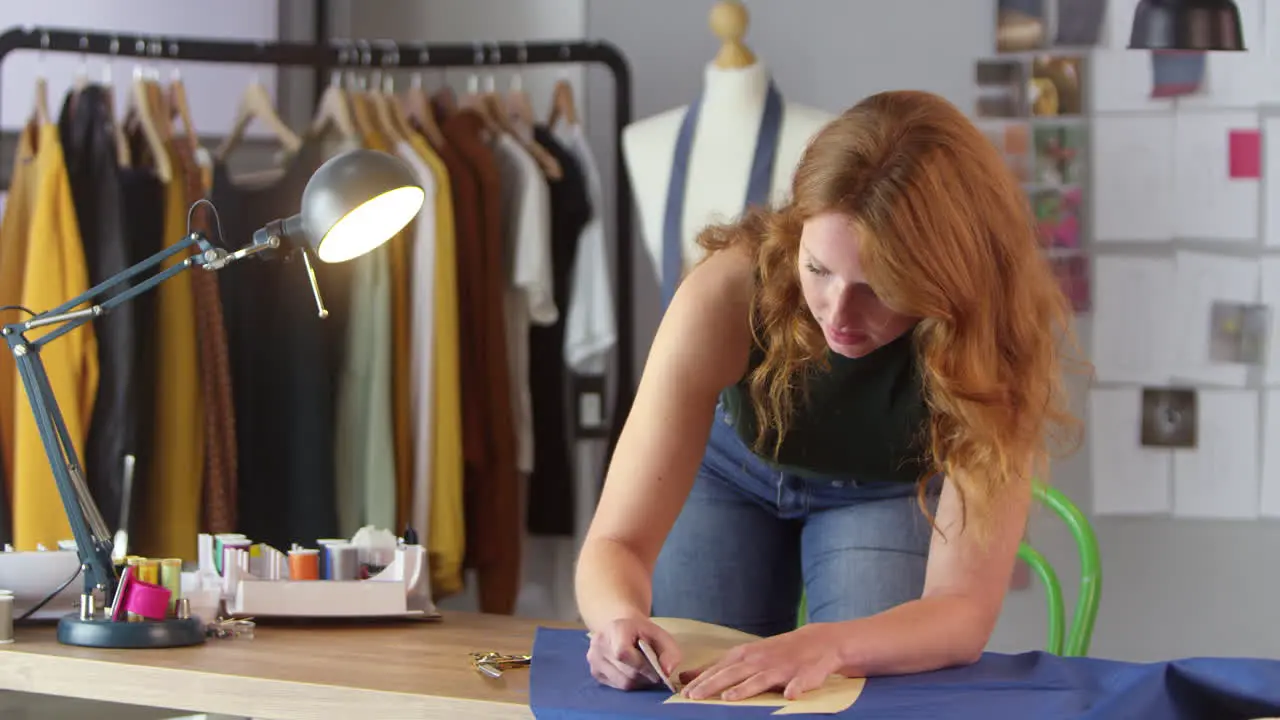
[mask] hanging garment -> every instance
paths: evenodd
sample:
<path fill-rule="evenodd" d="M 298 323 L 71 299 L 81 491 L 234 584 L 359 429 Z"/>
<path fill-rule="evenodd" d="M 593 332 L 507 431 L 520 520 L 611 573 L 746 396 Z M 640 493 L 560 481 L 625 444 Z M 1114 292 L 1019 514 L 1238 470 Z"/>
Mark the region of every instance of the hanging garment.
<path fill-rule="evenodd" d="M 136 296 L 124 307 L 115 312 L 131 312 L 135 329 L 131 360 L 134 371 L 130 405 L 134 408 L 134 429 L 131 452 L 135 456 L 128 513 L 131 529 L 137 527 L 142 498 L 150 490 L 154 437 L 154 422 L 156 362 L 157 294 L 153 291 Z M 164 241 L 164 186 L 146 161 L 142 146 L 144 141 L 136 132 L 127 137 L 131 147 L 132 167 L 120 168 L 119 175 L 122 199 L 122 214 L 130 266 L 143 261 L 162 249 Z M 118 518 L 110 518 L 109 526 L 117 524 Z"/>
<path fill-rule="evenodd" d="M 533 325 L 529 332 L 529 368 L 535 448 L 535 463 L 528 482 L 527 531 L 536 535 L 572 536 L 574 532 L 574 472 L 569 453 L 572 440 L 568 397 L 567 370 L 563 358 L 566 324 L 563 316 L 546 326 Z M 592 212 L 587 193 L 585 178 L 575 157 L 545 127 L 536 127 L 535 139 L 555 157 L 562 170 L 561 179 L 550 183 L 550 263 L 555 307 L 566 308 L 569 302 L 570 274 L 575 265 L 579 237 Z"/>
<path fill-rule="evenodd" d="M 503 302 L 506 279 L 503 269 L 501 200 L 502 183 L 494 154 L 484 141 L 485 123 L 475 111 L 464 108 L 446 119 L 441 128 L 449 144 L 457 149 L 475 173 L 480 193 L 476 243 L 459 242 L 459 284 L 468 288 L 463 297 L 467 342 L 463 344 L 462 385 L 474 385 L 485 435 L 483 460 L 473 466 L 469 458 L 465 484 L 466 564 L 477 569 L 481 612 L 511 615 L 519 588 L 522 528 L 515 437 L 513 424 Z M 464 417 L 468 408 L 464 398 Z"/>
<path fill-rule="evenodd" d="M 329 364 L 332 352 L 324 320 L 319 318 L 304 263 L 296 256 L 233 264 L 218 273 L 227 328 L 235 403 L 239 477 L 237 531 L 283 550 L 293 542 L 313 544 L 317 538 L 332 537 L 338 531 L 334 484 L 334 373 Z M 319 146 L 309 142 L 300 147 L 278 178 L 262 183 L 233 179 L 224 163 L 216 164 L 212 194 L 229 244 L 238 248 L 250 242 L 253 233 L 269 221 L 297 213 L 303 189 L 320 162 Z M 318 283 L 324 289 L 330 267 L 323 263 L 314 263 Z"/>
<path fill-rule="evenodd" d="M 437 272 L 450 273 L 454 279 L 453 306 L 448 308 L 448 298 L 437 298 L 437 319 L 436 368 L 441 369 L 448 336 L 445 330 L 450 312 L 456 329 L 454 350 L 458 359 L 452 382 L 438 373 L 436 380 L 437 414 L 434 419 L 437 429 L 434 447 L 438 459 L 449 444 L 446 436 L 453 433 L 461 447 L 460 465 L 451 470 L 441 470 L 433 480 L 429 525 L 429 547 L 433 593 L 438 600 L 463 590 L 463 569 L 466 531 L 465 524 L 464 483 L 468 469 L 485 466 L 487 442 L 483 422 L 483 386 L 467 383 L 475 376 L 466 363 L 479 360 L 470 354 L 477 345 L 479 336 L 473 323 L 476 306 L 468 294 L 477 290 L 464 279 L 464 260 L 477 247 L 481 209 L 477 179 L 466 160 L 452 145 L 443 144 L 434 148 L 445 168 L 452 202 L 453 242 L 447 249 L 442 243 L 437 246 Z M 446 386 L 456 396 L 457 412 L 444 408 Z M 453 253 L 452 270 L 438 270 L 451 249 Z M 438 274 L 437 288 L 447 287 Z M 456 423 L 451 430 L 446 427 L 448 422 Z"/>
<path fill-rule="evenodd" d="M 336 434 L 334 450 L 340 536 L 349 537 L 367 523 L 395 532 L 395 485 L 396 481 L 391 398 L 392 386 L 391 289 L 389 249 L 386 244 L 346 263 L 351 272 L 342 363 L 337 389 L 338 395 Z M 363 138 L 369 149 L 385 152 L 389 149 L 388 140 L 371 128 Z M 367 103 L 363 96 L 353 94 L 352 103 Z"/>
<path fill-rule="evenodd" d="M 35 163 L 35 196 L 29 231 L 21 304 L 37 312 L 48 310 L 89 289 L 88 272 L 57 126 L 49 122 L 40 126 Z M 24 404 L 16 414 L 13 506 L 15 547 L 20 550 L 34 550 L 39 543 L 54 548 L 58 541 L 72 538 L 69 524 L 32 411 Z M 83 457 L 87 429 L 91 420 L 98 379 L 97 346 L 92 324 L 81 325 L 42 348 L 40 354 L 76 455 Z M 28 331 L 27 336 L 33 342 L 59 326 L 55 325 Z"/>
<path fill-rule="evenodd" d="M 236 490 L 237 466 L 234 410 L 226 331 L 216 275 L 206 270 L 190 273 L 198 348 L 199 379 L 204 437 L 201 530 L 208 533 L 234 532 L 236 525 Z M 180 173 L 185 182 L 184 205 L 189 208 L 198 200 L 208 196 L 204 169 L 199 165 L 184 137 L 175 141 L 175 171 Z M 222 242 L 207 207 L 202 204 L 192 212 L 192 231 L 203 231 L 213 245 Z"/>
<path fill-rule="evenodd" d="M 13 166 L 0 229 L 0 306 L 21 305 L 32 214 L 36 197 L 36 145 L 38 126 L 29 123 L 21 131 L 17 139 Z M 15 424 L 18 411 L 30 412 L 25 393 L 17 375 L 14 357 L 7 347 L 0 354 L 0 452 L 6 480 L 7 497 L 12 498 L 15 449 Z M 0 322 L 11 323 L 26 319 L 26 313 L 18 310 L 2 310 L 0 314 Z M 38 308 L 28 308 L 38 313 Z"/>
<path fill-rule="evenodd" d="M 577 159 L 586 184 L 590 217 L 582 229 L 578 240 L 576 257 L 571 274 L 569 298 L 564 306 L 567 317 L 565 322 L 564 361 L 575 372 L 581 375 L 603 375 L 606 369 L 605 363 L 617 340 L 617 332 L 612 283 L 607 258 L 607 242 L 602 183 L 594 155 L 582 126 L 560 124 L 554 131 L 555 138 Z"/>
<path fill-rule="evenodd" d="M 139 499 L 139 522 L 134 523 L 137 554 L 150 557 L 196 559 L 196 537 L 200 530 L 204 457 L 204 433 L 200 391 L 198 344 L 194 300 L 191 281 L 192 270 L 174 275 L 154 290 L 157 299 L 153 351 L 156 373 L 152 376 L 155 389 L 153 446 L 149 491 Z M 166 150 L 173 176 L 165 185 L 163 247 L 169 247 L 187 236 L 187 181 L 171 139 Z M 176 267 L 190 255 L 189 251 L 167 258 L 161 269 Z"/>
<path fill-rule="evenodd" d="M 433 569 L 433 579 L 447 567 L 449 573 L 460 573 L 461 549 L 464 542 L 463 515 L 463 458 L 460 389 L 459 344 L 460 340 L 454 204 L 449 172 L 445 163 L 421 136 L 410 136 L 410 144 L 431 176 L 434 225 L 430 243 L 423 243 L 425 222 L 419 217 L 419 234 L 413 244 L 413 260 L 415 269 L 413 347 L 415 354 L 411 359 L 417 391 L 414 396 L 415 477 L 410 519 L 426 542 Z M 417 320 L 425 319 L 429 308 L 432 333 L 424 334 Z M 429 286 L 434 291 L 429 298 L 420 291 Z M 424 366 L 432 368 L 430 376 L 422 372 Z M 423 389 L 430 387 L 430 403 Z M 418 281 L 430 276 L 431 283 Z"/>
<path fill-rule="evenodd" d="M 662 261 L 662 301 L 664 307 L 669 304 L 684 273 L 684 255 L 681 234 L 689 162 L 702 99 L 700 95 L 688 108 L 680 126 L 676 142 L 664 213 Z M 774 163 L 780 132 L 783 112 L 782 99 L 775 85 L 769 82 L 750 170 L 744 207 L 762 205 L 768 202 Z"/>
<path fill-rule="evenodd" d="M 536 160 L 509 133 L 497 136 L 493 147 L 502 181 L 501 209 L 503 245 L 502 265 L 506 274 L 506 286 L 503 299 L 512 408 L 517 448 L 517 469 L 524 474 L 532 472 L 534 465 L 534 435 L 529 370 L 529 330 L 532 325 L 547 325 L 558 321 L 558 312 L 553 295 L 550 244 L 550 197 L 546 180 Z"/>
<path fill-rule="evenodd" d="M 108 89 L 98 85 L 88 85 L 66 96 L 59 118 L 59 131 L 91 286 L 96 285 L 127 269 L 133 263 L 126 234 L 122 190 Z M 125 456 L 135 451 L 139 407 L 135 406 L 136 384 L 150 379 L 138 377 L 134 361 L 137 328 L 131 306 L 95 319 L 94 324 L 98 352 L 99 382 L 83 460 L 90 491 L 109 528 L 116 530 L 121 516 L 124 486 Z M 133 286 L 131 282 L 123 284 L 102 299 L 119 294 Z"/>

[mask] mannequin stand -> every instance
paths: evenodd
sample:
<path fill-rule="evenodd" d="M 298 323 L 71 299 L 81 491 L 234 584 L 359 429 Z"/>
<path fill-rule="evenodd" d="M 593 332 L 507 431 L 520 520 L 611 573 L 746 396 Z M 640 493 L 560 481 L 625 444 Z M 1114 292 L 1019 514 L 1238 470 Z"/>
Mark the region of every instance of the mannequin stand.
<path fill-rule="evenodd" d="M 205 643 L 205 624 L 199 617 L 136 621 L 112 621 L 106 618 L 83 619 L 74 613 L 62 618 L 58 623 L 57 638 L 60 643 L 75 646 L 101 648 L 150 649 L 199 645 Z"/>

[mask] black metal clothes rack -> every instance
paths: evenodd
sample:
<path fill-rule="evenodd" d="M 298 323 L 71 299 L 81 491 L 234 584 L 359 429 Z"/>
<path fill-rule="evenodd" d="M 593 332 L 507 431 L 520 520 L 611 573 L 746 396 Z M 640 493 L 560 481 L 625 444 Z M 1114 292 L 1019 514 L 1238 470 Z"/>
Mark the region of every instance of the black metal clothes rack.
<path fill-rule="evenodd" d="M 615 45 L 599 41 L 541 41 L 522 43 L 397 44 L 378 40 L 350 40 L 315 43 L 232 41 L 185 36 L 163 36 L 122 33 L 107 34 L 52 27 L 16 27 L 0 33 L 0 64 L 13 51 L 21 50 L 148 58 L 171 61 L 312 67 L 318 77 L 334 68 L 377 69 L 433 68 L 565 64 L 600 64 L 613 74 L 616 178 L 614 204 L 616 242 L 614 262 L 616 292 L 614 300 L 617 332 L 615 368 L 616 389 L 611 410 L 612 428 L 608 435 L 610 457 L 632 402 L 635 387 L 633 321 L 633 200 L 622 154 L 621 133 L 632 118 L 632 85 L 629 64 Z"/>

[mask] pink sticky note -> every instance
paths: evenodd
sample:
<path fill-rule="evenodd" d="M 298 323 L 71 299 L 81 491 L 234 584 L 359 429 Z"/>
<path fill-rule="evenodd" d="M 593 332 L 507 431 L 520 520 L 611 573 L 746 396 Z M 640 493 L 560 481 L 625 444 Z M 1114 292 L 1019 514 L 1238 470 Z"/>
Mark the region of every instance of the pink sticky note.
<path fill-rule="evenodd" d="M 1259 179 L 1261 175 L 1261 133 L 1257 130 L 1231 130 L 1229 136 L 1229 177 L 1233 179 Z"/>

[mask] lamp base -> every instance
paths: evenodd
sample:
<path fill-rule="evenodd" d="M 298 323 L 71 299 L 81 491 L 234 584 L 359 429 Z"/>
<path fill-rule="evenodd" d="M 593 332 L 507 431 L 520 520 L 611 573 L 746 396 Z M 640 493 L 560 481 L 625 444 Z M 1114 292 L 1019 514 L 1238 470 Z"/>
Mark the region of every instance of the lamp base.
<path fill-rule="evenodd" d="M 182 619 L 173 618 L 160 621 L 149 620 L 137 622 L 120 621 L 116 622 L 105 619 L 84 620 L 75 613 L 62 617 L 58 624 L 57 638 L 60 643 L 76 646 L 102 648 L 137 649 L 166 648 L 197 645 L 205 642 L 205 623 L 197 617 Z"/>

